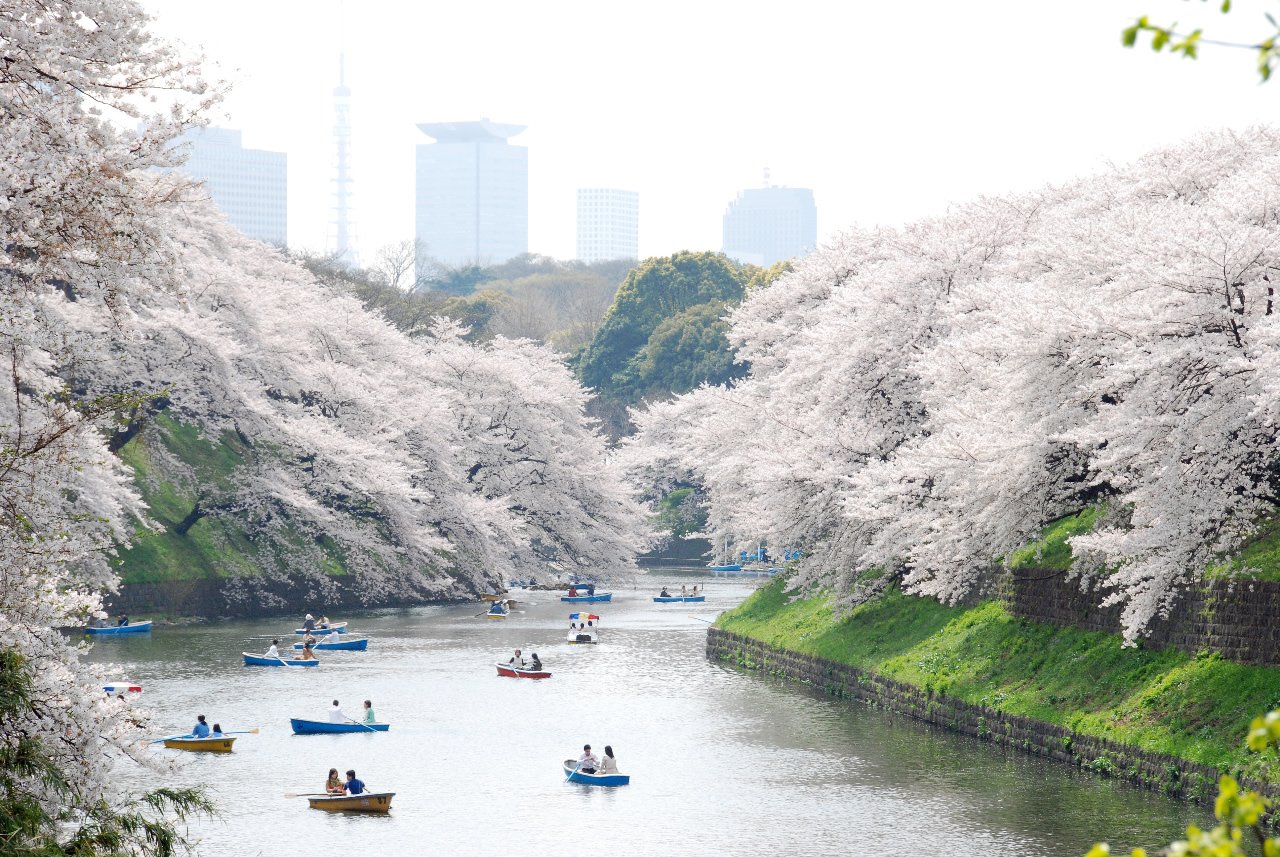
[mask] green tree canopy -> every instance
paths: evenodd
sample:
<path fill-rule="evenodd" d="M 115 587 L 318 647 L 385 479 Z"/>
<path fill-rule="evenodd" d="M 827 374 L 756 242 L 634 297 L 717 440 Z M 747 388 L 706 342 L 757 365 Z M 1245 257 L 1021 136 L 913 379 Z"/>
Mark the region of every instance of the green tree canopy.
<path fill-rule="evenodd" d="M 726 336 L 729 326 L 725 318 L 726 304 L 723 300 L 696 305 L 661 321 L 635 356 L 629 361 L 626 371 L 622 374 L 623 386 L 641 395 L 655 392 L 678 393 L 688 392 L 703 383 L 720 384 L 745 375 L 747 370 L 743 364 L 734 364 L 734 357 Z"/>
<path fill-rule="evenodd" d="M 594 338 L 583 354 L 579 366 L 581 381 L 605 394 L 626 392 L 618 387 L 634 379 L 627 371 L 641 368 L 631 363 L 646 346 L 658 326 L 693 307 L 714 303 L 718 317 L 727 302 L 736 302 L 743 297 L 745 285 L 756 269 L 741 266 L 719 253 L 680 252 L 672 256 L 648 259 L 631 271 L 619 289 Z M 679 340 L 674 331 L 667 330 L 668 346 L 676 346 Z M 706 326 L 704 316 L 697 323 L 691 318 L 685 322 L 693 327 Z"/>

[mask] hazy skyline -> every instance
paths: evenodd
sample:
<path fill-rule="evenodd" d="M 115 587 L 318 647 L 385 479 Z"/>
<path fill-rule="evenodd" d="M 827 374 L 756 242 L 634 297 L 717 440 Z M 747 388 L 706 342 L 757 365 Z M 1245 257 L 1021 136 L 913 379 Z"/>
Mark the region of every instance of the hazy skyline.
<path fill-rule="evenodd" d="M 1207 130 L 1273 121 L 1280 98 L 1280 81 L 1259 86 L 1250 52 L 1205 46 L 1196 62 L 1120 47 L 1119 31 L 1139 14 L 1206 28 L 1208 36 L 1254 40 L 1267 29 L 1260 3 L 1238 3 L 1230 16 L 1216 14 L 1216 4 L 1147 0 L 1089 0 L 1066 7 L 1011 2 L 874 4 L 845 10 L 819 3 L 649 3 L 632 11 L 578 2 L 411 7 L 375 2 L 346 10 L 341 28 L 336 0 L 206 4 L 145 0 L 161 32 L 204 50 L 233 88 L 212 124 L 242 130 L 246 146 L 289 153 L 289 237 L 295 248 L 323 249 L 329 215 L 332 103 L 341 30 L 352 103 L 357 246 L 366 260 L 378 246 L 413 237 L 414 146 L 429 141 L 414 126 L 422 122 L 488 119 L 530 126 L 512 141 L 529 147 L 531 251 L 566 259 L 574 257 L 576 189 L 613 186 L 641 193 L 640 256 L 720 247 L 722 214 L 739 190 L 759 186 L 766 166 L 775 184 L 814 189 L 820 242 L 853 225 L 894 224 L 941 212 L 952 202 L 1064 180 Z"/>

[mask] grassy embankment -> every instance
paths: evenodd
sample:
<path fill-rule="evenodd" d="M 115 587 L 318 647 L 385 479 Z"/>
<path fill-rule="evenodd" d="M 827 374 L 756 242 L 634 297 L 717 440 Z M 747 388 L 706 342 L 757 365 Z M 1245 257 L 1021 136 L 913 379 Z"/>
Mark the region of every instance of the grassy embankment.
<path fill-rule="evenodd" d="M 238 514 L 214 514 L 201 518 L 183 534 L 177 528 L 201 497 L 207 505 L 234 494 L 237 470 L 252 453 L 234 433 L 226 432 L 215 442 L 206 439 L 195 426 L 180 423 L 163 413 L 156 416 L 149 430 L 134 437 L 119 452 L 121 459 L 134 470 L 135 482 L 149 509 L 149 517 L 162 528 L 155 531 L 139 526 L 135 531 L 131 547 L 121 551 L 118 570 L 124 583 L 146 583 L 257 575 L 267 568 L 286 568 L 286 555 L 293 553 L 317 554 L 315 542 L 285 527 L 283 535 L 250 537 L 246 523 Z M 319 566 L 329 575 L 347 574 L 340 550 L 328 539 L 319 545 Z M 162 451 L 175 457 L 184 471 L 181 477 L 167 469 Z"/>
<path fill-rule="evenodd" d="M 716 626 L 794 651 L 814 655 L 868 670 L 937 693 L 1101 737 L 1280 784 L 1280 770 L 1274 750 L 1261 755 L 1247 751 L 1243 741 L 1250 718 L 1280 705 L 1280 668 L 1239 665 L 1210 654 L 1122 647 L 1119 635 L 1056 627 L 1011 616 L 996 600 L 973 607 L 947 607 L 931 599 L 908 596 L 895 589 L 837 621 L 827 597 L 792 600 L 784 591 L 785 582 L 777 579 L 716 621 Z M 1093 525 L 1093 511 L 1047 527 L 1044 540 L 1016 554 L 1013 561 L 1060 568 L 1071 562 L 1066 537 Z M 1261 554 L 1271 545 L 1245 560 L 1257 564 Z M 1263 539 L 1277 538 L 1271 530 Z"/>

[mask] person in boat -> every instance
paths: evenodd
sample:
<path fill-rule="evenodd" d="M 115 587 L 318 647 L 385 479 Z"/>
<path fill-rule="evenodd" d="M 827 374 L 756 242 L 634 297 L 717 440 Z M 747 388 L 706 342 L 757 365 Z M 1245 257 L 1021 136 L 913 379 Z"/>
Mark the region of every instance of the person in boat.
<path fill-rule="evenodd" d="M 513 656 L 509 659 L 508 663 L 514 668 L 522 668 L 526 665 L 520 649 L 516 649 Z"/>
<path fill-rule="evenodd" d="M 576 585 L 571 585 L 568 593 L 568 597 L 579 597 L 578 589 L 577 589 Z"/>
<path fill-rule="evenodd" d="M 592 581 L 586 584 L 587 596 L 590 597 L 594 597 L 595 593 L 595 585 Z"/>
<path fill-rule="evenodd" d="M 667 587 L 663 586 L 659 597 L 663 598 L 667 598 L 671 597 L 668 591 Z"/>
<path fill-rule="evenodd" d="M 364 710 L 363 717 L 363 723 L 367 725 L 371 725 L 376 723 L 376 717 L 370 700 L 364 700 L 363 705 Z"/>
<path fill-rule="evenodd" d="M 332 629 L 328 635 L 322 641 L 327 644 L 332 644 L 341 642 L 341 636 L 336 629 Z"/>
<path fill-rule="evenodd" d="M 598 759 L 592 752 L 590 744 L 586 744 L 580 757 L 577 764 L 577 769 L 583 773 L 590 774 L 595 774 L 600 764 Z"/>
<path fill-rule="evenodd" d="M 606 745 L 603 754 L 600 758 L 600 762 L 597 773 L 602 776 L 618 775 L 618 770 L 616 760 L 611 745 Z"/>
<path fill-rule="evenodd" d="M 341 795 L 345 793 L 345 787 L 339 775 L 338 769 L 332 767 L 329 772 L 325 785 L 325 792 L 330 795 Z"/>
<path fill-rule="evenodd" d="M 685 597 L 688 595 L 687 588 L 684 584 L 681 587 L 681 597 Z"/>
<path fill-rule="evenodd" d="M 263 658 L 270 658 L 279 659 L 278 643 L 279 644 L 278 639 L 273 639 L 269 647 L 264 654 Z"/>
<path fill-rule="evenodd" d="M 347 780 L 345 784 L 345 788 L 348 794 L 357 795 L 367 792 L 365 783 L 357 778 L 354 770 L 347 770 Z"/>
<path fill-rule="evenodd" d="M 540 672 L 543 670 L 543 666 L 536 652 L 531 654 L 531 660 L 530 667 L 533 671 Z"/>
<path fill-rule="evenodd" d="M 191 735 L 196 738 L 206 738 L 210 736 L 211 732 L 210 728 L 206 721 L 206 715 L 200 714 L 197 718 L 197 722 L 191 731 Z"/>
<path fill-rule="evenodd" d="M 328 629 L 330 626 L 330 622 L 326 616 L 322 616 L 318 622 L 317 627 L 321 629 Z"/>
<path fill-rule="evenodd" d="M 215 723 L 212 728 L 211 737 L 223 737 L 223 732 L 219 723 Z"/>
<path fill-rule="evenodd" d="M 328 713 L 328 720 L 332 723 L 347 723 L 352 720 L 344 714 L 341 708 L 338 700 L 334 699 Z"/>
<path fill-rule="evenodd" d="M 308 637 L 304 639 L 303 648 L 294 659 L 303 661 L 316 659 L 315 653 L 311 647 L 314 642 L 313 638 Z"/>
<path fill-rule="evenodd" d="M 303 625 L 304 630 L 309 634 L 315 630 L 316 626 L 316 622 L 312 614 L 308 613 L 305 617 Z"/>
<path fill-rule="evenodd" d="M 123 627 L 129 625 L 129 619 L 126 613 L 121 613 L 118 618 L 117 627 Z"/>

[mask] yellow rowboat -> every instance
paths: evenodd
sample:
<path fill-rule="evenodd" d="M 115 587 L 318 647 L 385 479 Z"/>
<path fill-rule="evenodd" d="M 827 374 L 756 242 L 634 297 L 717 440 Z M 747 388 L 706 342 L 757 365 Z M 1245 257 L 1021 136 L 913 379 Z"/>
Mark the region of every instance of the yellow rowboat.
<path fill-rule="evenodd" d="M 505 600 L 506 596 L 492 593 L 488 593 L 480 595 L 480 600 L 490 602 Z"/>
<path fill-rule="evenodd" d="M 236 737 L 223 737 L 191 738 L 171 738 L 163 740 L 164 748 L 198 752 L 231 753 Z"/>
<path fill-rule="evenodd" d="M 365 793 L 359 795 L 317 796 L 308 798 L 310 808 L 319 809 L 330 812 L 356 812 L 385 813 L 389 811 L 392 799 L 395 793 Z"/>

